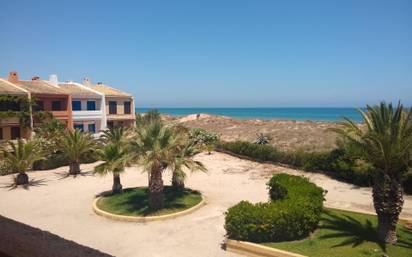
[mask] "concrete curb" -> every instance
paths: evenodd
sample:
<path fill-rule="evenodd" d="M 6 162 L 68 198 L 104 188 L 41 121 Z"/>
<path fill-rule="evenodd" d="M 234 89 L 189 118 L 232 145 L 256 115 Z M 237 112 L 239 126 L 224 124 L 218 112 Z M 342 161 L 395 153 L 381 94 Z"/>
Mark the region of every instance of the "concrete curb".
<path fill-rule="evenodd" d="M 303 255 L 302 255 L 282 250 L 265 246 L 258 244 L 249 242 L 227 239 L 226 244 L 226 248 L 228 251 L 251 257 L 308 257 Z"/>
<path fill-rule="evenodd" d="M 98 215 L 102 216 L 109 219 L 118 221 L 135 222 L 145 222 L 163 220 L 175 218 L 189 214 L 195 211 L 207 203 L 206 202 L 204 197 L 202 194 L 202 200 L 196 205 L 188 209 L 176 213 L 168 214 L 157 216 L 135 216 L 119 215 L 107 212 L 98 208 L 97 204 L 98 200 L 102 198 L 103 197 L 98 197 L 94 199 L 92 207 L 94 212 Z"/>

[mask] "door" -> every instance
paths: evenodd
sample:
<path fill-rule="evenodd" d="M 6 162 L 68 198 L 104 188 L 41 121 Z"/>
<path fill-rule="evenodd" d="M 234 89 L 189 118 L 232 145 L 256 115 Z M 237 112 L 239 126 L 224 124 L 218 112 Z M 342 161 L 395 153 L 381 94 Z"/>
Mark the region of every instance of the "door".
<path fill-rule="evenodd" d="M 94 124 L 88 124 L 88 130 L 89 132 L 94 134 L 95 132 L 96 134 L 96 125 Z"/>

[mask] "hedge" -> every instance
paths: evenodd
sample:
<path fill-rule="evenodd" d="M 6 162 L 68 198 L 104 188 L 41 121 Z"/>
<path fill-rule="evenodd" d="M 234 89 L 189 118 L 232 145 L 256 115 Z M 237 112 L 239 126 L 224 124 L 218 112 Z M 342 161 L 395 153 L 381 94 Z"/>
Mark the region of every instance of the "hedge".
<path fill-rule="evenodd" d="M 286 188 L 287 193 L 282 199 L 278 199 L 263 203 L 259 203 L 253 204 L 247 201 L 243 201 L 228 209 L 225 218 L 225 228 L 227 232 L 227 236 L 231 239 L 254 242 L 271 242 L 295 240 L 303 238 L 316 229 L 320 219 L 323 207 L 324 195 L 324 190 L 302 177 L 284 174 L 274 175 L 268 184 L 270 190 L 277 187 Z"/>
<path fill-rule="evenodd" d="M 373 181 L 373 167 L 356 156 L 351 149 L 338 148 L 331 151 L 319 152 L 309 152 L 301 150 L 291 151 L 281 151 L 274 147 L 269 145 L 263 145 L 242 141 L 235 141 L 233 142 L 219 142 L 218 149 L 230 152 L 239 155 L 245 156 L 258 161 L 268 161 L 290 165 L 308 171 L 320 171 L 336 179 L 359 186 L 371 186 Z M 406 193 L 412 194 L 412 172 L 409 172 L 405 177 L 403 185 Z"/>

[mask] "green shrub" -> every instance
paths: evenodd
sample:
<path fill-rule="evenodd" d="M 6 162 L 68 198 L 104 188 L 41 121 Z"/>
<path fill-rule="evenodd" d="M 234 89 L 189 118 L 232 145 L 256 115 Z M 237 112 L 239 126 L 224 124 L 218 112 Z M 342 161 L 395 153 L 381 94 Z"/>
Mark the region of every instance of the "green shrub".
<path fill-rule="evenodd" d="M 50 154 L 50 155 L 45 158 L 47 159 L 36 161 L 33 165 L 33 169 L 36 170 L 47 170 L 69 165 L 69 161 L 62 153 L 58 152 L 56 153 Z M 90 163 L 98 161 L 95 155 L 94 152 L 89 152 L 85 154 L 84 154 L 81 159 L 81 163 Z"/>
<path fill-rule="evenodd" d="M 281 187 L 286 188 L 287 192 L 283 199 L 278 199 L 265 203 L 261 203 L 253 204 L 247 201 L 243 201 L 228 209 L 225 219 L 225 227 L 228 237 L 232 239 L 249 241 L 254 242 L 271 242 L 300 239 L 305 237 L 316 228 L 319 222 L 323 207 L 324 191 L 306 179 L 301 177 L 284 174 L 280 174 L 273 177 L 268 184 L 269 188 Z"/>
<path fill-rule="evenodd" d="M 240 155 L 246 156 L 258 161 L 267 161 L 276 162 L 289 165 L 309 171 L 322 171 L 333 178 L 337 179 L 360 186 L 371 186 L 373 179 L 372 173 L 373 167 L 360 158 L 360 154 L 355 148 L 344 143 L 339 144 L 338 148 L 329 152 L 309 152 L 301 150 L 291 151 L 280 151 L 274 147 L 269 145 L 262 145 L 241 141 L 233 142 L 219 142 L 218 148 Z"/>

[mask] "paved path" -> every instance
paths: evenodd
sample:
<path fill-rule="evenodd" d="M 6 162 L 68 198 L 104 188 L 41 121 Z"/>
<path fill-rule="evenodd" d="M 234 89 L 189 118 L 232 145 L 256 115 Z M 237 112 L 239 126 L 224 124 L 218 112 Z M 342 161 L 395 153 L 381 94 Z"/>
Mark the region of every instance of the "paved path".
<path fill-rule="evenodd" d="M 297 174 L 308 174 L 282 167 L 243 160 L 220 153 L 215 153 L 211 155 L 203 154 L 197 157 L 210 169 L 207 173 L 196 173 L 188 176 L 187 186 L 201 191 L 208 202 L 206 206 L 191 214 L 171 220 L 143 223 L 127 223 L 108 220 L 93 213 L 91 205 L 95 195 L 111 188 L 112 180 L 111 176 L 104 177 L 88 175 L 62 178 L 62 174 L 67 171 L 67 167 L 46 171 L 30 172 L 30 177 L 38 181 L 45 180 L 42 185 L 33 186 L 26 190 L 20 188 L 12 190 L 0 188 L 0 214 L 56 234 L 63 237 L 120 257 L 133 256 L 155 257 L 160 256 L 198 257 L 238 256 L 220 249 L 224 239 L 224 213 L 228 208 L 241 200 L 248 200 L 254 202 L 267 200 L 266 183 L 271 174 L 278 172 L 287 172 Z M 370 188 L 360 188 L 330 179 L 320 174 L 309 174 L 311 180 L 329 191 L 326 204 L 330 206 L 348 208 L 356 210 L 373 211 Z M 121 177 L 124 188 L 147 185 L 147 175 L 138 168 L 130 168 Z M 412 218 L 412 196 L 406 196 L 403 216 Z M 11 176 L 0 177 L 0 185 L 10 183 Z M 83 171 L 91 171 L 94 164 L 82 165 Z M 166 172 L 164 178 L 165 183 L 170 183 L 170 174 Z"/>

